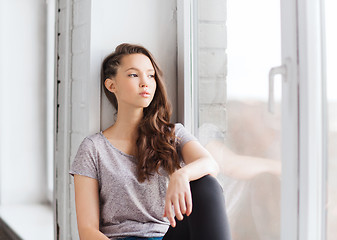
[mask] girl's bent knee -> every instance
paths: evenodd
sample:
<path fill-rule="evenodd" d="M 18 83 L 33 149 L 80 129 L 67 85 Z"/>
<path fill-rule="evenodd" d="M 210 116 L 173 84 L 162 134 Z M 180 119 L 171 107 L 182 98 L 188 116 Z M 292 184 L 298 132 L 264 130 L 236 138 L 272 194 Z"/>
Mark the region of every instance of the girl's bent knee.
<path fill-rule="evenodd" d="M 217 199 L 221 199 L 221 201 L 224 201 L 223 190 L 221 186 L 216 178 L 210 175 L 207 175 L 197 180 L 190 182 L 192 197 L 196 198 L 194 197 L 200 198 L 206 200 Z"/>
<path fill-rule="evenodd" d="M 215 191 L 219 191 L 223 192 L 223 190 L 221 186 L 216 178 L 210 175 L 207 175 L 203 177 L 194 181 L 191 181 L 190 183 L 191 187 L 198 188 L 202 188 L 206 187 Z"/>

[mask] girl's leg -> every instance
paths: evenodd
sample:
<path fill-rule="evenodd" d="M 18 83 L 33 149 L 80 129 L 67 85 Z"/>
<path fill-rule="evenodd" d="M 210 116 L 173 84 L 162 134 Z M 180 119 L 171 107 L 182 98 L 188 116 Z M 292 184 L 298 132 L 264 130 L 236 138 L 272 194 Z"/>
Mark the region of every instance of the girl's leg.
<path fill-rule="evenodd" d="M 203 240 L 209 239 L 216 240 L 231 240 L 230 231 L 226 213 L 225 205 L 225 201 L 222 188 L 218 182 L 214 177 L 208 175 L 204 177 L 195 181 L 191 182 L 191 187 L 193 206 L 192 212 L 188 219 L 190 227 L 191 240 Z"/>
<path fill-rule="evenodd" d="M 175 228 L 170 227 L 163 240 L 206 240 L 210 239 L 215 240 L 230 240 L 230 231 L 227 218 L 223 193 L 222 188 L 214 177 L 208 175 L 195 181 L 190 182 L 193 205 L 191 216 L 184 216 L 183 221 L 178 221 Z"/>
<path fill-rule="evenodd" d="M 182 221 L 177 220 L 175 217 L 176 223 L 175 229 L 170 226 L 167 232 L 163 238 L 163 240 L 190 240 L 190 233 L 188 220 L 186 215 L 184 215 L 184 217 Z"/>

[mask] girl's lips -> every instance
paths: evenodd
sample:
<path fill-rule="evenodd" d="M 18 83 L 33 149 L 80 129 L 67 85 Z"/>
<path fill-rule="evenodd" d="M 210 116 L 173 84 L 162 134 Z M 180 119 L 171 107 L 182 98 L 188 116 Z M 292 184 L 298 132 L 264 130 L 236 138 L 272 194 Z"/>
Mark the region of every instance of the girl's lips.
<path fill-rule="evenodd" d="M 151 96 L 150 93 L 146 92 L 143 92 L 138 95 L 141 95 L 143 97 L 150 97 Z"/>

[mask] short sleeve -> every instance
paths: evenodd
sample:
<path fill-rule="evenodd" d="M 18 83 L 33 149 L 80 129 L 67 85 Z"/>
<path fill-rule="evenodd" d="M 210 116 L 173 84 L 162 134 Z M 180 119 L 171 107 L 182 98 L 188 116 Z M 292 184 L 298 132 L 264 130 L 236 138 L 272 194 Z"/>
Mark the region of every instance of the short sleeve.
<path fill-rule="evenodd" d="M 192 141 L 197 141 L 198 139 L 193 135 L 180 123 L 176 123 L 175 126 L 175 133 L 177 141 L 177 146 L 178 150 L 181 150 L 182 148 L 187 142 Z"/>
<path fill-rule="evenodd" d="M 73 176 L 76 174 L 86 176 L 91 178 L 98 179 L 97 168 L 97 154 L 95 146 L 93 141 L 90 139 L 86 137 L 82 142 L 79 147 L 76 155 L 70 169 L 69 173 Z"/>

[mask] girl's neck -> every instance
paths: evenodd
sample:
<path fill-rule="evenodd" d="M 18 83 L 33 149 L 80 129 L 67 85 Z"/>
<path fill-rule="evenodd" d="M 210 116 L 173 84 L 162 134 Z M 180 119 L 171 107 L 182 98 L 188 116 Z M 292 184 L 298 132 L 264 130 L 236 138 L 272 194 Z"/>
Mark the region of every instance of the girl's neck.
<path fill-rule="evenodd" d="M 113 126 L 112 125 L 111 130 L 114 136 L 118 136 L 118 138 L 126 140 L 132 140 L 136 139 L 138 135 L 137 130 L 139 124 L 143 116 L 143 109 L 139 108 L 131 110 L 130 109 L 127 111 L 122 108 L 121 107 L 118 111 L 117 115 L 117 119 Z"/>

